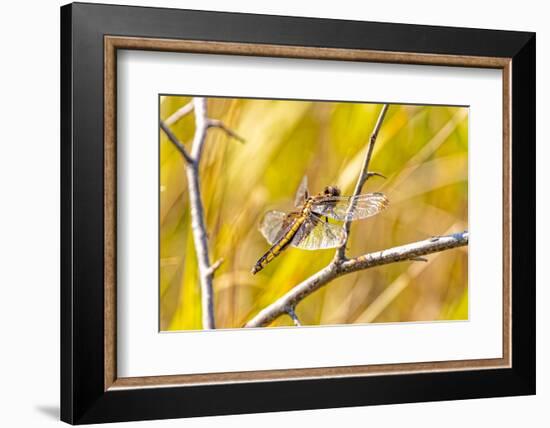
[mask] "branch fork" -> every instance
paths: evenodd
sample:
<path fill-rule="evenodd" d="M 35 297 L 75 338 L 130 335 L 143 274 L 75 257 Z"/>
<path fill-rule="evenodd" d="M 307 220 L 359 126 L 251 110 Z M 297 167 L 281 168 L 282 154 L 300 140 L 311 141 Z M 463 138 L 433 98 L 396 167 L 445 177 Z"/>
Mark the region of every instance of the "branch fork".
<path fill-rule="evenodd" d="M 287 310 L 288 315 L 292 318 L 293 321 L 295 326 L 300 326 L 302 325 L 296 313 L 295 312 L 295 308 L 293 307 L 288 307 Z"/>
<path fill-rule="evenodd" d="M 207 117 L 206 99 L 197 97 L 177 111 L 164 122 L 160 120 L 160 128 L 182 155 L 186 163 L 186 171 L 188 181 L 192 228 L 201 286 L 202 318 L 203 329 L 215 329 L 214 306 L 212 284 L 214 275 L 223 262 L 222 258 L 211 264 L 208 252 L 208 240 L 201 197 L 199 171 L 199 165 L 207 133 L 210 128 L 217 128 L 223 131 L 230 137 L 242 142 L 245 140 L 220 120 Z M 262 310 L 243 326 L 248 328 L 266 326 L 283 314 L 288 314 L 296 326 L 302 325 L 295 311 L 296 306 L 308 296 L 334 279 L 338 277 L 377 266 L 404 261 L 428 261 L 422 256 L 462 246 L 468 245 L 469 235 L 467 231 L 445 236 L 434 236 L 426 240 L 362 255 L 354 258 L 347 258 L 346 251 L 352 222 L 348 219 L 343 226 L 346 233 L 344 242 L 337 250 L 334 258 L 327 266 L 297 285 L 277 300 Z M 368 170 L 375 143 L 388 108 L 386 103 L 382 108 L 370 138 L 367 151 L 353 195 L 359 195 L 368 179 L 375 176 L 387 178 L 380 173 Z M 190 154 L 169 127 L 191 112 L 195 112 L 195 125 L 196 129 Z M 354 208 L 353 204 L 349 208 L 350 212 Z"/>
<path fill-rule="evenodd" d="M 361 194 L 364 185 L 369 178 L 373 176 L 379 176 L 385 178 L 385 176 L 377 172 L 369 172 L 369 165 L 377 138 L 389 106 L 388 104 L 384 104 L 380 112 L 376 123 L 370 137 L 366 155 L 364 160 L 359 177 L 356 184 L 352 197 L 355 197 Z M 351 227 L 351 220 L 347 220 L 344 224 L 345 236 L 343 244 L 337 251 L 335 255 L 335 260 L 338 265 L 340 262 L 347 260 L 346 253 L 346 249 L 349 238 Z M 356 207 L 353 202 L 348 209 L 348 213 L 352 211 Z"/>
<path fill-rule="evenodd" d="M 213 127 L 221 129 L 231 137 L 243 142 L 245 140 L 219 120 L 208 118 L 207 111 L 206 98 L 197 97 L 177 111 L 164 122 L 160 120 L 160 128 L 182 155 L 186 163 L 186 172 L 188 185 L 191 216 L 191 224 L 198 267 L 201 290 L 202 322 L 203 329 L 215 329 L 214 301 L 213 292 L 213 278 L 216 271 L 221 266 L 223 259 L 216 260 L 212 265 L 209 258 L 208 241 L 204 212 L 204 208 L 202 203 L 199 170 L 199 166 L 208 130 Z M 169 127 L 193 111 L 195 115 L 195 133 L 190 153 Z"/>
<path fill-rule="evenodd" d="M 295 325 L 301 325 L 295 313 L 296 306 L 308 296 L 334 279 L 338 277 L 377 266 L 404 261 L 427 261 L 423 256 L 432 253 L 463 246 L 468 244 L 469 235 L 467 231 L 451 235 L 432 237 L 426 240 L 362 255 L 354 258 L 348 258 L 346 253 L 351 227 L 351 221 L 347 220 L 343 226 L 346 233 L 344 241 L 337 250 L 333 259 L 327 266 L 297 285 L 277 300 L 262 310 L 245 324 L 245 327 L 252 328 L 266 326 L 283 314 L 288 314 L 293 320 Z M 369 140 L 367 151 L 353 195 L 358 196 L 362 191 L 364 185 L 369 178 L 376 176 L 386 178 L 381 173 L 368 171 L 375 143 L 388 108 L 388 104 L 384 104 L 381 110 Z M 353 203 L 348 210 L 348 212 L 354 209 Z"/>
<path fill-rule="evenodd" d="M 244 326 L 250 328 L 266 326 L 283 314 L 289 313 L 289 308 L 293 308 L 305 298 L 334 279 L 355 272 L 388 264 L 407 261 L 426 255 L 467 245 L 470 234 L 466 231 L 440 237 L 436 242 L 429 239 L 362 255 L 339 262 L 335 260 L 325 267 L 293 288 L 273 303 L 268 306 L 247 322 Z"/>

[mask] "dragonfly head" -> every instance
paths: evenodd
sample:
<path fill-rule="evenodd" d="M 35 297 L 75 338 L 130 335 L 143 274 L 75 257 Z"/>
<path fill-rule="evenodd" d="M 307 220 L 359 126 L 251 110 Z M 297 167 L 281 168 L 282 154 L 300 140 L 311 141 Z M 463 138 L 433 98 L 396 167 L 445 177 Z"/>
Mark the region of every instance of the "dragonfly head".
<path fill-rule="evenodd" d="M 323 193 L 326 196 L 340 196 L 341 192 L 339 188 L 335 186 L 326 186 Z"/>

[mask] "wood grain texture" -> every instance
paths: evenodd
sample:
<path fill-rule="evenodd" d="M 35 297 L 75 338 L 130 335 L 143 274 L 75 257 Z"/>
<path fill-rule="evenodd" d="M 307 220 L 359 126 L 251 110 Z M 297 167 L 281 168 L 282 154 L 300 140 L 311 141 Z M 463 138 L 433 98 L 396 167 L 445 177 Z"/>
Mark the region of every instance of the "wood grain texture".
<path fill-rule="evenodd" d="M 345 61 L 362 61 L 386 63 L 433 65 L 487 68 L 502 68 L 509 62 L 508 58 L 426 54 L 399 52 L 389 52 L 355 49 L 345 49 L 275 45 L 186 40 L 157 39 L 151 38 L 106 36 L 106 42 L 111 43 L 117 49 L 145 50 L 213 54 L 292 58 L 303 59 L 315 59 Z"/>
<path fill-rule="evenodd" d="M 105 158 L 104 162 L 105 240 L 104 257 L 105 269 L 104 273 L 105 371 L 105 390 L 120 389 L 251 382 L 319 378 L 357 377 L 373 375 L 503 368 L 511 366 L 511 184 L 512 177 L 511 164 L 511 60 L 507 58 L 373 51 L 363 50 L 237 43 L 106 36 L 104 40 L 104 87 L 105 117 L 104 142 Z M 214 54 L 312 59 L 469 67 L 503 69 L 503 276 L 503 358 L 433 362 L 296 369 L 182 375 L 118 378 L 116 374 L 116 53 L 117 49 L 163 51 Z"/>
<path fill-rule="evenodd" d="M 370 365 L 312 368 L 239 372 L 214 373 L 181 375 L 118 378 L 112 385 L 110 390 L 146 387 L 161 387 L 189 385 L 200 385 L 255 382 L 266 381 L 297 380 L 311 378 L 336 378 L 415 373 L 446 371 L 459 371 L 475 369 L 496 369 L 504 367 L 503 359 L 479 359 L 475 360 L 466 360 L 434 362 L 391 364 Z"/>

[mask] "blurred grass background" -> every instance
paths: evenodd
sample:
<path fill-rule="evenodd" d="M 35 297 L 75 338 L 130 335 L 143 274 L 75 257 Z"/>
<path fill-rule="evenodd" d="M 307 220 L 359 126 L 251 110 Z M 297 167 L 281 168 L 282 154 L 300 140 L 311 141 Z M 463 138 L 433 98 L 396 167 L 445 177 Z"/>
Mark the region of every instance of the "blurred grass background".
<path fill-rule="evenodd" d="M 208 98 L 208 117 L 220 119 L 247 140 L 244 144 L 228 138 L 221 130 L 209 129 L 201 166 L 202 192 L 212 262 L 223 257 L 225 261 L 217 272 L 214 281 L 216 323 L 218 328 L 236 328 L 298 283 L 326 265 L 334 255 L 334 250 L 307 251 L 289 248 L 255 277 L 249 270 L 269 246 L 257 228 L 261 216 L 268 209 L 292 210 L 294 195 L 302 177 L 307 174 L 311 193 L 317 193 L 327 185 L 340 185 L 344 196 L 352 193 L 366 150 L 369 137 L 381 108 L 381 104 Z M 468 199 L 468 109 L 463 107 L 391 105 L 376 143 L 370 168 L 385 175 L 388 179 L 370 178 L 362 192 L 382 191 L 390 198 L 390 207 L 377 216 L 353 223 L 348 254 L 357 255 L 444 234 L 467 229 Z M 467 247 L 427 256 L 428 262 L 397 263 L 345 276 L 334 281 L 301 302 L 295 310 L 303 325 L 444 320 L 464 320 L 468 318 Z M 185 166 L 180 154 L 161 132 L 160 146 L 160 330 L 201 329 L 200 291 L 190 221 Z M 170 127 L 189 148 L 194 134 L 194 119 L 192 113 Z M 163 120 L 190 101 L 189 97 L 161 96 L 160 115 Z M 282 316 L 270 326 L 293 326 L 288 316 Z"/>

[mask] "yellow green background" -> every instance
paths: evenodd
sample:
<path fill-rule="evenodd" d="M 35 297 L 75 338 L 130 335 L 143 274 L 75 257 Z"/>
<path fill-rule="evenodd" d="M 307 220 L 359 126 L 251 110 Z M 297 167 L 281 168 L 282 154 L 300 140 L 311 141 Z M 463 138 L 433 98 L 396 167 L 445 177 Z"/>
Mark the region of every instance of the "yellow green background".
<path fill-rule="evenodd" d="M 366 150 L 369 137 L 381 108 L 381 104 L 218 98 L 209 98 L 207 102 L 208 117 L 222 120 L 247 140 L 244 144 L 230 138 L 221 130 L 209 129 L 200 167 L 202 190 L 211 260 L 225 259 L 214 279 L 215 315 L 217 328 L 238 328 L 259 311 L 329 262 L 335 250 L 307 251 L 289 248 L 257 275 L 252 275 L 249 270 L 269 246 L 257 228 L 261 216 L 268 209 L 292 210 L 295 192 L 303 176 L 307 174 L 311 193 L 317 193 L 327 185 L 339 185 L 344 195 L 352 193 Z M 382 125 L 369 169 L 384 174 L 388 179 L 374 177 L 367 182 L 362 192 L 383 191 L 391 201 L 388 209 L 374 217 L 353 223 L 347 255 L 352 256 L 467 229 L 468 199 L 468 109 L 464 107 L 391 105 Z M 296 312 L 303 325 L 321 325 L 346 323 L 463 320 L 468 319 L 467 246 L 427 256 L 427 262 L 403 262 L 375 268 L 338 278 L 297 305 Z M 160 330 L 201 329 L 200 290 L 191 230 L 185 167 L 182 157 L 162 132 L 160 138 Z M 194 134 L 194 119 L 192 113 L 171 126 L 177 137 L 189 148 Z M 160 96 L 160 117 L 164 120 L 192 99 L 180 96 Z M 285 314 L 269 326 L 291 326 L 293 321 Z"/>

